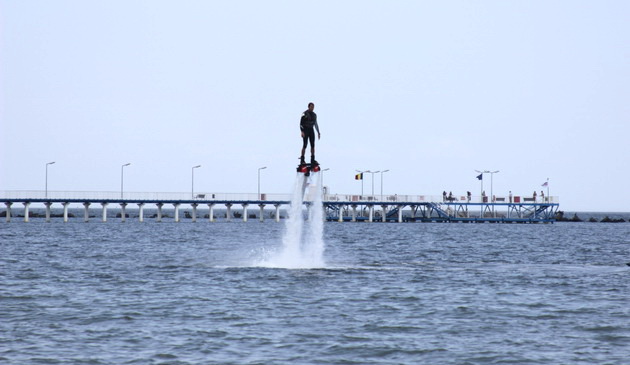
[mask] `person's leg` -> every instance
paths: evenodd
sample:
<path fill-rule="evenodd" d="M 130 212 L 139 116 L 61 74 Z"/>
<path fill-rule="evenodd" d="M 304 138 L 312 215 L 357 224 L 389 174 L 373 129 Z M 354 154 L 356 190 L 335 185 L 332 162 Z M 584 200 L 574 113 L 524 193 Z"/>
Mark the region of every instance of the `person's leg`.
<path fill-rule="evenodd" d="M 305 162 L 305 153 L 308 141 L 308 135 L 305 131 L 303 139 L 303 146 L 301 150 L 300 161 L 303 165 Z"/>
<path fill-rule="evenodd" d="M 315 139 L 314 130 L 311 130 L 308 137 L 309 137 L 309 141 L 311 146 L 311 163 L 314 163 L 315 161 Z"/>

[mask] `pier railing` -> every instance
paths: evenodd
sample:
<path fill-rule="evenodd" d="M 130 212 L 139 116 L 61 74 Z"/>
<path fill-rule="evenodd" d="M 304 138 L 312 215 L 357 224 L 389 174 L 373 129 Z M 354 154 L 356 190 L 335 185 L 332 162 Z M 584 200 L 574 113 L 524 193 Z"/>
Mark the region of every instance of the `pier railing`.
<path fill-rule="evenodd" d="M 159 201 L 207 202 L 220 201 L 262 201 L 289 202 L 292 197 L 288 194 L 264 193 L 259 195 L 255 193 L 227 193 L 205 192 L 188 193 L 178 192 L 130 192 L 94 191 L 51 191 L 26 190 L 22 191 L 0 191 L 0 200 L 17 202 L 24 201 Z M 475 196 L 468 197 L 464 195 L 460 196 L 445 197 L 441 195 L 369 195 L 347 194 L 325 194 L 323 200 L 327 202 L 348 203 L 377 203 L 381 204 L 394 203 L 479 203 L 483 204 L 492 203 L 521 203 L 525 204 L 538 203 L 551 203 L 558 204 L 560 199 L 556 196 L 544 197 L 522 196 L 518 195 L 489 197 Z"/>

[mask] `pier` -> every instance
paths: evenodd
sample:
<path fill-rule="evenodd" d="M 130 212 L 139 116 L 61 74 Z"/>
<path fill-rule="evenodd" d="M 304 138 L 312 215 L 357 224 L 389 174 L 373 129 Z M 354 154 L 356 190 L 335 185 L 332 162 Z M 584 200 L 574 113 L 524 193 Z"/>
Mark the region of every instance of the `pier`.
<path fill-rule="evenodd" d="M 178 222 L 182 221 L 181 210 L 186 208 L 186 219 L 196 222 L 207 214 L 207 222 L 216 222 L 215 209 L 225 209 L 225 222 L 240 218 L 245 223 L 254 215 L 259 222 L 265 219 L 265 212 L 271 210 L 274 221 L 281 221 L 281 207 L 289 208 L 290 200 L 289 194 L 243 194 L 221 193 L 198 193 L 193 196 L 189 193 L 143 193 L 43 191 L 0 191 L 0 203 L 5 209 L 0 211 L 6 222 L 11 222 L 21 211 L 24 222 L 31 221 L 31 208 L 44 207 L 46 223 L 51 221 L 53 206 L 62 208 L 63 223 L 70 220 L 69 210 L 71 206 L 82 207 L 84 222 L 90 222 L 90 207 L 97 207 L 100 212 L 100 221 L 108 222 L 108 208 L 120 208 L 120 222 L 126 222 L 128 209 L 137 208 L 137 221 L 145 222 L 145 209 L 150 206 L 157 210 L 154 219 L 158 222 L 165 220 L 164 209 L 172 209 L 173 214 L 172 221 Z M 422 195 L 382 195 L 324 194 L 323 201 L 326 220 L 340 222 L 396 222 L 505 223 L 553 223 L 559 207 L 559 198 L 554 196 L 536 198 L 520 196 L 507 197 L 457 196 L 446 199 L 442 196 Z M 304 205 L 306 210 L 312 205 L 311 201 L 305 200 Z M 250 210 L 258 212 L 250 215 Z"/>

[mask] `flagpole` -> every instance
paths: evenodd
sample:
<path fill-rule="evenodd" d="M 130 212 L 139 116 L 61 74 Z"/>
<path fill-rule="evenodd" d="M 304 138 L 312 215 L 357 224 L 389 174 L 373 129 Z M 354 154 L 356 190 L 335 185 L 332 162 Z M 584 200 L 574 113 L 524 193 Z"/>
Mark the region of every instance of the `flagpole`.
<path fill-rule="evenodd" d="M 480 202 L 483 203 L 483 173 L 487 171 L 483 171 L 475 170 L 476 172 L 480 173 L 481 178 L 479 179 L 481 183 L 480 198 Z"/>
<path fill-rule="evenodd" d="M 481 184 L 480 201 L 480 218 L 483 218 L 484 204 L 483 206 L 484 201 L 483 196 L 483 174 L 485 171 L 484 172 L 477 170 L 474 171 L 481 174 L 476 177 L 480 180 Z"/>
<path fill-rule="evenodd" d="M 551 199 L 550 201 L 549 189 L 549 178 L 547 178 L 547 198 L 550 203 Z"/>
<path fill-rule="evenodd" d="M 360 174 L 361 174 L 361 180 L 360 178 L 361 182 L 361 199 L 364 193 L 363 184 L 363 177 L 362 175 L 365 171 L 354 170 L 357 172 Z"/>

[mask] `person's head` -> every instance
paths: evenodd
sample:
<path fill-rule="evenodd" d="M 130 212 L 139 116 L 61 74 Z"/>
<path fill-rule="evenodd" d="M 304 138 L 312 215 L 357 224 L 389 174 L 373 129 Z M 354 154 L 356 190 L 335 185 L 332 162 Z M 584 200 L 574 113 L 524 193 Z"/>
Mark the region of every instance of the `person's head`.
<path fill-rule="evenodd" d="M 311 111 L 315 110 L 314 109 L 314 104 L 313 102 L 309 102 L 308 106 L 308 110 Z"/>

